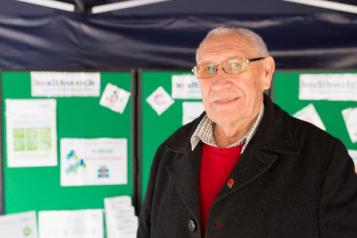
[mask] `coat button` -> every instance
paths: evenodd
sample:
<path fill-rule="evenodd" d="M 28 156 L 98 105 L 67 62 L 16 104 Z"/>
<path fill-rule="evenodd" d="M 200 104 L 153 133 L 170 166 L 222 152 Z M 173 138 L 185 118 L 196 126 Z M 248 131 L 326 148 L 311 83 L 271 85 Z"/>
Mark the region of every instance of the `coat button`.
<path fill-rule="evenodd" d="M 194 220 L 190 219 L 189 221 L 188 219 L 188 228 L 189 232 L 193 232 L 196 231 L 197 227 L 197 226 Z"/>

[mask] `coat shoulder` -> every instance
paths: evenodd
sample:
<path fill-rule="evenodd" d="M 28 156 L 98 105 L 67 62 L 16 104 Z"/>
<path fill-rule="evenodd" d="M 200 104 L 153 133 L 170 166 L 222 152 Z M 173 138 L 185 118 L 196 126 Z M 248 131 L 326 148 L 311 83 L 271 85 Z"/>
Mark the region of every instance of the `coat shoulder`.
<path fill-rule="evenodd" d="M 341 141 L 337 138 L 327 132 L 316 126 L 308 122 L 289 116 L 291 121 L 291 122 L 294 126 L 293 134 L 297 141 L 300 148 L 323 149 L 323 148 L 328 149 L 330 148 L 337 143 L 341 143 Z"/>

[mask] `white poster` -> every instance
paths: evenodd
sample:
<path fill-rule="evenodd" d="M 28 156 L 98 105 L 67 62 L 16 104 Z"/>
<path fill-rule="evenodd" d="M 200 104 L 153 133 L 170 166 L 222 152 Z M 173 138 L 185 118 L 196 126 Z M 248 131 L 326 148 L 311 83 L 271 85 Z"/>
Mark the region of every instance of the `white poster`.
<path fill-rule="evenodd" d="M 299 100 L 323 100 L 346 101 L 357 101 L 357 74 L 347 73 L 342 73 L 338 74 L 300 74 L 299 85 Z"/>
<path fill-rule="evenodd" d="M 39 238 L 104 238 L 103 229 L 103 213 L 101 209 L 90 209 L 86 210 L 46 211 L 39 211 Z"/>
<path fill-rule="evenodd" d="M 112 84 L 108 83 L 105 88 L 100 100 L 100 105 L 101 105 L 110 109 L 113 111 L 120 113 L 123 113 L 129 100 L 130 94 L 131 93 L 127 91 Z"/>
<path fill-rule="evenodd" d="M 201 99 L 201 93 L 199 83 L 197 79 L 194 75 L 190 74 L 182 74 L 180 75 L 172 75 L 172 81 L 171 79 L 172 85 L 172 97 L 176 99 Z"/>
<path fill-rule="evenodd" d="M 34 211 L 30 211 L 32 212 L 27 212 L 8 215 L 4 215 L 0 216 L 0 237 L 3 238 L 38 238 L 37 225 L 36 212 Z"/>
<path fill-rule="evenodd" d="M 48 97 L 98 97 L 100 93 L 100 72 L 53 72 L 43 71 L 41 72 L 31 72 L 31 95 L 34 97 L 41 97 L 39 96 Z"/>
<path fill-rule="evenodd" d="M 128 196 L 116 196 L 118 197 L 105 198 L 104 202 L 105 206 L 105 211 L 107 234 L 107 238 L 116 238 L 120 237 L 131 238 L 131 237 L 135 238 L 136 236 L 138 225 L 138 219 L 135 215 L 135 210 L 131 203 L 131 198 Z"/>
<path fill-rule="evenodd" d="M 349 135 L 352 142 L 355 143 L 357 142 L 357 107 L 353 108 L 348 108 L 343 110 L 342 113 L 345 124 Z"/>
<path fill-rule="evenodd" d="M 63 138 L 61 141 L 61 186 L 73 186 L 98 185 L 127 184 L 127 169 L 127 162 L 128 158 L 127 151 L 127 139 L 122 138 L 118 139 L 109 138 L 87 139 Z"/>
<path fill-rule="evenodd" d="M 147 102 L 153 109 L 158 115 L 160 115 L 168 109 L 174 102 L 174 101 L 170 96 L 164 89 L 164 88 L 160 86 L 146 99 Z"/>
<path fill-rule="evenodd" d="M 202 114 L 202 113 L 204 110 L 204 106 L 202 102 L 183 102 L 182 107 L 183 105 L 183 119 L 182 121 L 183 125 L 184 125 L 192 121 Z"/>
<path fill-rule="evenodd" d="M 5 101 L 6 107 L 6 113 L 7 155 L 8 167 L 22 167 L 45 166 L 57 166 L 56 119 L 56 101 L 53 99 L 8 99 Z"/>
<path fill-rule="evenodd" d="M 316 126 L 323 130 L 326 130 L 325 126 L 322 121 L 313 104 L 309 104 L 294 114 L 293 116 L 301 120 L 303 120 L 315 125 Z"/>

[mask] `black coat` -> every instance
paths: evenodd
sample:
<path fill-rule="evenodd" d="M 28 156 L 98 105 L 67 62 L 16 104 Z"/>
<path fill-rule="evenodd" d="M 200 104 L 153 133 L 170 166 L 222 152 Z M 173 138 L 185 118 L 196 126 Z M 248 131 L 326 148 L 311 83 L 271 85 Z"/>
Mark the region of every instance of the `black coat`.
<path fill-rule="evenodd" d="M 344 146 L 340 141 L 314 126 L 291 117 L 268 99 L 264 98 L 265 112 L 258 130 L 250 142 L 237 165 L 229 176 L 235 180 L 233 188 L 223 187 L 211 208 L 205 238 L 319 238 L 357 238 L 357 177 L 354 171 L 354 165 Z M 181 128 L 160 146 L 154 159 L 145 200 L 139 220 L 138 238 L 200 238 L 199 185 L 199 177 L 201 154 L 201 143 L 191 152 L 190 138 L 202 116 L 191 123 Z"/>

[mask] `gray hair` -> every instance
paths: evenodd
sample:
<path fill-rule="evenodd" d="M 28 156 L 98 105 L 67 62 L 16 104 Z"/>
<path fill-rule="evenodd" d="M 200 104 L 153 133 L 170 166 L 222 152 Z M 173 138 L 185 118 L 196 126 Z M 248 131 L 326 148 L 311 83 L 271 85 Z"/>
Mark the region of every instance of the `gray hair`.
<path fill-rule="evenodd" d="M 267 46 L 263 39 L 256 33 L 249 29 L 245 28 L 222 27 L 219 27 L 213 29 L 209 31 L 205 37 L 201 42 L 199 46 L 196 51 L 196 62 L 198 59 L 198 52 L 202 44 L 205 40 L 211 36 L 223 34 L 232 33 L 238 35 L 240 35 L 246 38 L 251 42 L 254 47 L 255 51 L 263 56 L 267 56 L 269 55 Z"/>

